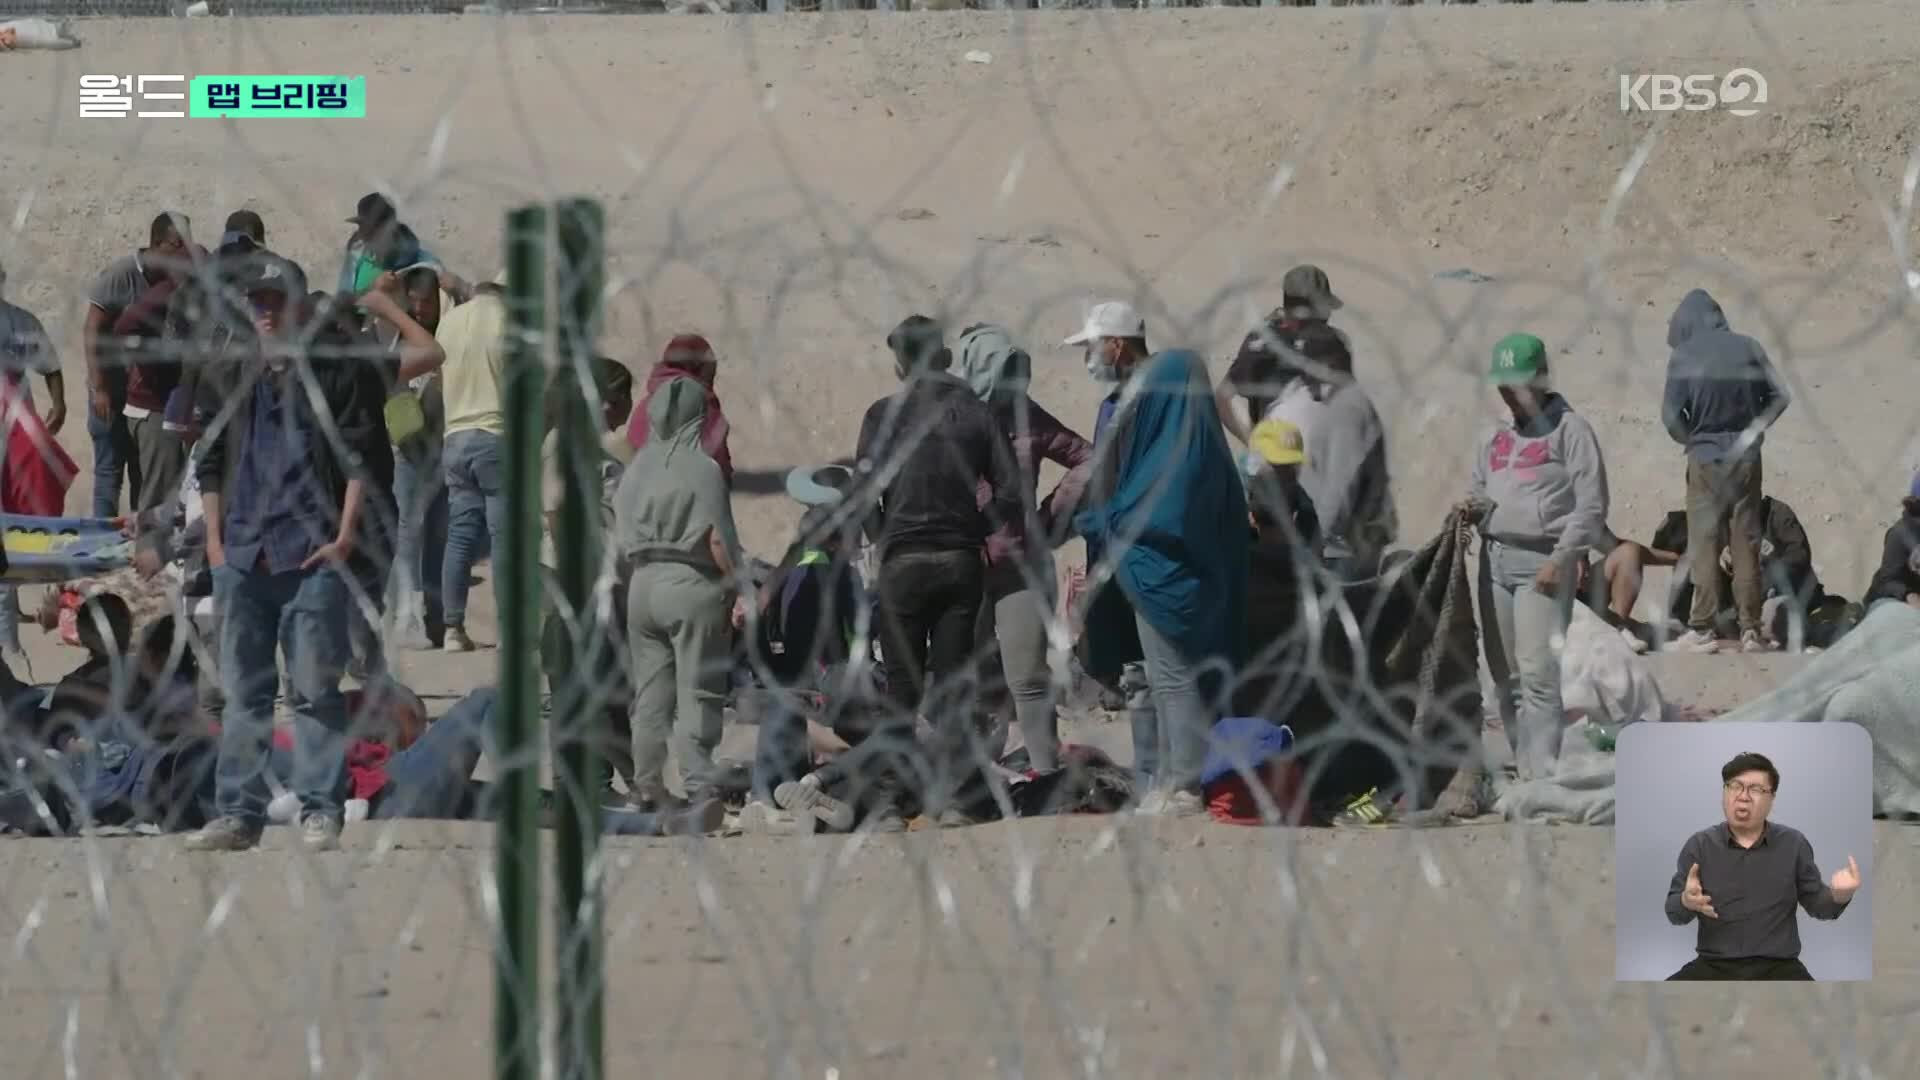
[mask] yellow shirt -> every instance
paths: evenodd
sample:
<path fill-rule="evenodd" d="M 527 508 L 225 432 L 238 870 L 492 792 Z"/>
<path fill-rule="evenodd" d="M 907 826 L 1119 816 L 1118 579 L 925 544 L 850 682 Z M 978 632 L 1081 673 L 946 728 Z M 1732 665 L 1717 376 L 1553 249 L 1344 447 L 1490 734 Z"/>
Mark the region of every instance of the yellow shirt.
<path fill-rule="evenodd" d="M 483 293 L 444 314 L 435 336 L 446 353 L 441 375 L 447 434 L 478 429 L 504 436 L 505 429 L 501 385 L 505 347 L 506 306 L 499 294 Z"/>

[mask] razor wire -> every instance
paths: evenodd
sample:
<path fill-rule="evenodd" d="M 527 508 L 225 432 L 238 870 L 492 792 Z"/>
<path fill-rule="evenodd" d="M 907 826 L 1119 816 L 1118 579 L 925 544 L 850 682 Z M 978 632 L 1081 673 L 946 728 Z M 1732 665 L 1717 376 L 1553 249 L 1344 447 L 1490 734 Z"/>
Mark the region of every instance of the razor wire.
<path fill-rule="evenodd" d="M 605 1074 L 1246 1076 L 1671 1075 L 1780 1067 L 1851 1076 L 1898 1075 L 1911 1054 L 1904 998 L 1888 981 L 1787 1003 L 1741 992 L 1708 1001 L 1611 983 L 1611 830 L 1474 824 L 1443 828 L 1230 828 L 1122 814 L 1041 816 L 958 828 L 804 836 L 740 835 L 738 798 L 696 835 L 602 837 L 582 870 L 596 895 L 580 934 L 604 936 L 598 986 L 570 986 L 550 965 L 585 941 L 525 938 L 499 1007 L 481 989 L 517 910 L 553 925 L 554 872 L 543 852 L 567 811 L 632 825 L 618 766 L 571 775 L 554 748 L 618 759 L 633 674 L 612 641 L 622 574 L 598 505 L 559 510 L 601 546 L 576 556 L 594 583 L 579 604 L 543 559 L 524 591 L 541 600 L 508 656 L 498 546 L 469 597 L 476 654 L 403 650 L 389 578 L 349 580 L 351 612 L 406 694 L 364 670 L 353 732 L 386 740 L 414 694 L 438 723 L 516 663 L 538 672 L 541 715 L 514 714 L 532 741 L 510 755 L 488 733 L 459 821 L 349 819 L 344 853 L 308 853 L 280 826 L 257 853 L 186 855 L 173 832 L 215 766 L 202 751 L 113 822 L 88 820 L 89 801 L 131 756 L 172 744 L 122 725 L 159 715 L 151 683 L 187 672 L 201 720 L 219 716 L 219 630 L 176 585 L 140 617 L 134 655 L 105 665 L 103 720 L 75 720 L 60 753 L 9 727 L 11 826 L 47 838 L 1 840 L 0 923 L 15 927 L 7 984 L 21 995 L 9 1031 L 21 1076 L 398 1075 L 430 1067 L 475 1074 L 518 1052 L 531 1070 L 605 1057 Z M 1152 97 L 1137 38 L 1171 32 L 1188 13 L 942 15 L 926 36 L 885 40 L 1002 75 L 1027 99 L 1040 134 L 969 180 L 1002 196 L 958 251 L 889 228 L 973 213 L 920 194 L 941 171 L 972 167 L 941 155 L 892 188 L 849 196 L 809 176 L 810 128 L 783 111 L 778 49 L 812 50 L 814 63 L 855 64 L 845 29 L 884 35 L 883 15 L 735 21 L 697 43 L 727 58 L 699 95 L 745 78 L 758 112 L 717 122 L 694 105 L 654 144 L 634 144 L 578 51 L 592 36 L 648 35 L 654 21 L 410 19 L 395 32 L 465 33 L 476 46 L 444 84 L 415 69 L 406 85 L 434 107 L 377 154 L 337 130 L 302 141 L 234 122 L 207 161 L 138 126 L 118 138 L 179 174 L 163 183 L 124 176 L 117 211 L 55 218 L 73 82 L 97 47 L 214 67 L 242 49 L 270 69 L 298 73 L 331 22 L 243 19 L 217 43 L 194 23 L 88 23 L 78 52 L 0 57 L 8 101 L 50 97 L 49 118 L 0 167 L 14 193 L 6 297 L 40 313 L 65 364 L 69 417 L 61 442 L 87 464 L 80 301 L 98 265 L 55 254 L 62 243 L 132 251 L 152 214 L 181 211 L 199 239 L 242 203 L 267 218 L 268 246 L 324 285 L 342 254 L 332 204 L 376 187 L 464 285 L 511 264 L 507 212 L 584 195 L 607 209 L 600 257 L 585 271 L 542 232 L 544 310 L 516 331 L 504 381 L 532 362 L 558 411 L 541 418 L 579 468 L 542 479 L 599 495 L 608 482 L 581 438 L 610 403 L 595 358 L 622 363 L 639 403 L 662 344 L 684 329 L 714 340 L 740 464 L 731 498 L 753 571 L 732 582 L 748 637 L 760 631 L 767 575 L 807 548 L 866 549 L 870 496 L 898 479 L 917 448 L 949 449 L 938 419 L 907 423 L 881 340 L 904 315 L 1005 326 L 1035 361 L 1029 398 L 1090 439 L 1099 393 L 1079 382 L 1079 355 L 1054 348 L 1093 300 L 1124 299 L 1143 312 L 1153 347 L 1194 346 L 1214 380 L 1279 298 L 1282 267 L 1312 261 L 1360 298 L 1335 321 L 1355 339 L 1355 370 L 1386 420 L 1404 550 L 1449 533 L 1482 421 L 1443 403 L 1503 332 L 1541 322 L 1573 329 L 1549 342 L 1577 409 L 1591 404 L 1609 458 L 1639 464 L 1664 352 L 1604 281 L 1630 212 L 1682 236 L 1688 197 L 1648 188 L 1662 149 L 1699 134 L 1698 116 L 1622 119 L 1618 169 L 1577 271 L 1545 282 L 1435 275 L 1412 259 L 1344 251 L 1337 236 L 1267 243 L 1260 232 L 1330 159 L 1378 162 L 1384 147 L 1343 139 L 1343 124 L 1377 106 L 1375 64 L 1445 73 L 1460 31 L 1428 13 L 1211 12 L 1242 20 L 1312 19 L 1342 47 L 1287 59 L 1322 71 L 1326 88 L 1254 190 L 1237 190 L 1232 268 L 1196 239 L 1167 245 L 1177 271 L 1137 263 L 1116 201 L 1159 198 L 1101 174 L 1042 74 L 1064 48 L 1109 53 L 1112 108 L 1136 112 L 1128 137 L 1179 147 L 1180 107 Z M 1788 447 L 1838 446 L 1835 491 L 1808 491 L 1807 521 L 1836 591 L 1861 593 L 1883 517 L 1826 528 L 1847 499 L 1881 498 L 1894 467 L 1849 450 L 1853 421 L 1818 390 L 1834 352 L 1912 347 L 1913 198 L 1920 157 L 1910 124 L 1873 166 L 1852 166 L 1887 227 L 1885 303 L 1824 349 L 1798 349 L 1799 289 L 1684 251 L 1646 292 L 1670 303 L 1693 277 L 1733 283 L 1720 297 L 1769 348 L 1795 394 Z M 1278 683 L 1261 711 L 1281 720 L 1319 694 L 1337 720 L 1320 736 L 1393 749 L 1404 787 L 1429 807 L 1448 785 L 1482 811 L 1502 768 L 1472 744 L 1498 721 L 1482 671 L 1426 701 L 1418 673 L 1388 682 L 1327 666 L 1329 648 L 1362 655 L 1385 633 L 1386 601 L 1358 602 L 1306 563 L 1304 638 L 1264 643 Z M 1013 816 L 1022 776 L 999 759 L 1019 728 L 996 658 L 983 641 L 959 672 L 937 672 L 925 709 L 869 735 L 868 755 L 895 759 L 910 789 L 953 783 L 956 761 L 979 770 L 982 817 Z M 1097 591 L 1115 572 L 1026 501 L 1020 525 L 1053 549 L 1021 567 L 1026 588 L 1047 605 L 1047 665 L 1066 739 L 1131 765 L 1130 716 L 1079 670 L 1072 569 Z M 802 706 L 826 730 L 855 702 L 881 712 L 884 614 L 863 604 L 840 680 L 787 693 L 757 655 L 732 663 L 723 759 L 748 766 L 762 708 Z M 336 295 L 293 312 L 292 376 L 317 418 L 320 449 L 351 475 L 377 477 L 339 426 L 318 369 L 378 367 L 390 354 L 333 326 L 352 304 Z M 251 358 L 247 305 L 209 260 L 177 268 L 216 310 L 148 345 L 193 367 Z M 1684 16 L 1700 36 L 1741 35 L 1745 59 L 1798 73 L 1782 43 L 1809 30 L 1806 14 L 1718 7 Z M 883 72 L 858 103 L 973 132 L 1007 104 L 939 83 L 933 106 Z M 489 62 L 518 146 L 506 156 L 464 156 L 454 113 Z M 782 488 L 790 471 L 837 462 L 849 465 L 853 494 L 799 532 Z M 514 101 L 538 74 L 605 140 L 557 147 Z M 493 848 L 502 777 L 539 777 L 538 845 Z M 1008 220 L 1009 192 L 1047 181 L 1084 196 L 1073 220 Z M 756 137 L 775 166 L 740 190 L 708 197 L 734 143 Z M 653 172 L 703 125 L 740 130 L 670 187 Z M 407 506 L 387 491 L 366 510 L 374 562 L 389 561 Z M 1914 876 L 1905 833 L 1883 830 L 1873 866 L 1888 896 Z M 604 1007 L 603 1052 L 561 1045 L 571 1011 L 596 994 Z M 1615 480 L 1613 525 L 1624 538 L 1652 527 L 1644 496 Z M 851 434 L 874 402 L 883 458 L 857 461 Z M 82 653 L 34 641 L 32 678 L 67 669 Z M 559 313 L 604 271 L 593 314 L 567 330 Z M 251 402 L 245 382 L 201 418 L 213 433 Z M 516 484 L 509 509 L 550 532 L 549 506 Z M 1878 943 L 1898 972 L 1912 939 L 1883 919 Z M 75 636 L 113 632 L 97 603 L 68 616 Z M 1204 162 L 1174 159 L 1169 182 L 1207 190 Z M 1637 22 L 1613 39 L 1620 67 L 1640 64 Z M 503 903 L 502 881 L 517 865 L 540 892 Z M 1420 235 L 1383 190 L 1371 194 L 1393 230 Z M 332 157 L 323 186 L 289 162 L 302 153 Z M 1396 718 L 1422 708 L 1441 718 L 1416 741 Z M 782 397 L 835 363 L 831 393 Z M 1434 341 L 1410 346 L 1392 324 L 1424 320 Z M 1153 542 L 1136 519 L 1110 549 Z M 1612 79 L 1596 77 L 1593 108 L 1613 108 Z M 66 505 L 92 495 L 84 463 Z M 857 558 L 869 596 L 880 567 Z M 122 573 L 107 589 L 153 590 Z"/>

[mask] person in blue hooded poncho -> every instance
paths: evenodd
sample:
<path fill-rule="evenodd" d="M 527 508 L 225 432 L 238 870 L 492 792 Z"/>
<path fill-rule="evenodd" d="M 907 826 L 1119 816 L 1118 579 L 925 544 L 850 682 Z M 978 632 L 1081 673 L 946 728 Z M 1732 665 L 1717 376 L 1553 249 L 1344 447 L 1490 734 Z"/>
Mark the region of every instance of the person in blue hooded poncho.
<path fill-rule="evenodd" d="M 1173 349 L 1140 361 L 1126 341 L 1144 339 L 1144 332 L 1122 336 L 1107 334 L 1090 315 L 1089 329 L 1068 343 L 1088 346 L 1090 372 L 1123 385 L 1112 420 L 1102 428 L 1087 506 L 1074 523 L 1101 565 L 1092 572 L 1100 585 L 1089 610 L 1083 653 L 1090 674 L 1112 676 L 1126 660 L 1144 659 L 1152 709 L 1134 709 L 1135 745 L 1163 747 L 1164 769 L 1152 776 L 1139 808 L 1142 813 L 1197 814 L 1204 812 L 1198 788 L 1217 699 L 1241 654 L 1250 531 L 1244 491 L 1221 426 L 1204 363 L 1191 351 Z"/>

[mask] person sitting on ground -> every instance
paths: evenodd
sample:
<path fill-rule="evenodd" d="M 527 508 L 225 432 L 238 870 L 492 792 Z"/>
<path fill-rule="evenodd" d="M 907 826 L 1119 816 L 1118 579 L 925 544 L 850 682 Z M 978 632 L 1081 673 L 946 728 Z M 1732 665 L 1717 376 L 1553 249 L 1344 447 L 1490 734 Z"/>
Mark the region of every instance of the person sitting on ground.
<path fill-rule="evenodd" d="M 1605 557 L 1597 564 L 1587 559 L 1577 563 L 1576 596 L 1618 632 L 1636 654 L 1648 652 L 1654 638 L 1654 632 L 1634 615 L 1648 567 L 1677 567 L 1684 561 L 1681 553 L 1658 546 L 1658 537 L 1654 546 L 1610 536 L 1610 543 L 1604 547 Z"/>
<path fill-rule="evenodd" d="M 1869 606 L 1885 601 L 1900 602 L 1920 609 L 1920 472 L 1911 481 L 1909 494 L 1903 499 L 1901 517 L 1885 532 L 1882 559 L 1873 576 L 1864 602 Z"/>
<path fill-rule="evenodd" d="M 812 770 L 806 694 L 836 690 L 834 672 L 844 673 L 858 637 L 864 596 L 851 555 L 856 527 L 830 505 L 813 507 L 802 516 L 793 543 L 768 580 L 748 627 L 751 663 L 772 699 L 760 717 L 753 768 L 752 793 L 737 823 L 743 831 L 771 833 L 812 832 L 816 821 L 832 831 L 845 831 L 854 825 L 854 808 L 828 791 L 833 776 Z"/>
<path fill-rule="evenodd" d="M 645 446 L 650 437 L 649 403 L 660 386 L 677 377 L 691 377 L 704 389 L 706 400 L 706 412 L 700 434 L 700 448 L 721 467 L 723 476 L 731 488 L 734 470 L 728 445 L 730 429 L 716 387 L 718 360 L 708 340 L 699 334 L 679 334 L 669 341 L 659 362 L 649 371 L 642 394 L 635 402 L 627 429 L 627 441 L 636 451 Z"/>
<path fill-rule="evenodd" d="M 68 735 L 89 730 L 114 707 L 116 674 L 123 681 L 130 675 L 129 658 L 133 637 L 132 615 L 126 601 L 112 593 L 89 596 L 76 611 L 76 628 L 81 645 L 86 651 L 87 659 L 57 682 L 47 706 L 45 726 L 37 734 L 41 742 L 54 747 Z"/>

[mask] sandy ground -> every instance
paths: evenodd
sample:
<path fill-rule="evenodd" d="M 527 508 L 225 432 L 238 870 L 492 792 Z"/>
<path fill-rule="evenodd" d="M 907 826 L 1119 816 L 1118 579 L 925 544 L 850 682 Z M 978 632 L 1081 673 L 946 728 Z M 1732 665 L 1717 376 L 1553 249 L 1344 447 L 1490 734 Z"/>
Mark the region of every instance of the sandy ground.
<path fill-rule="evenodd" d="M 589 193 L 610 211 L 608 352 L 642 368 L 672 332 L 699 328 L 719 344 L 741 467 L 771 470 L 850 451 L 862 407 L 889 387 L 882 335 L 907 311 L 1007 322 L 1036 352 L 1040 401 L 1089 427 L 1097 398 L 1072 354 L 1048 349 L 1099 295 L 1131 296 L 1149 312 L 1155 341 L 1227 354 L 1297 260 L 1328 268 L 1389 431 L 1401 517 L 1416 540 L 1460 492 L 1490 403 L 1476 378 L 1492 340 L 1524 326 L 1550 341 L 1559 383 L 1596 425 L 1609 458 L 1617 532 L 1643 538 L 1684 492 L 1679 457 L 1656 423 L 1666 316 L 1687 287 L 1707 285 L 1790 373 L 1798 400 L 1768 443 L 1768 487 L 1801 510 L 1829 588 L 1858 597 L 1919 452 L 1906 393 L 1917 320 L 1899 274 L 1915 226 L 1894 211 L 1915 139 L 1910 7 L 1895 0 L 1746 6 L 1709 4 L 1412 10 L 627 20 L 446 18 L 84 22 L 79 52 L 0 56 L 8 296 L 40 313 L 61 343 L 79 409 L 78 330 L 86 282 L 167 207 L 191 213 L 204 240 L 236 206 L 261 210 L 273 245 L 330 283 L 354 199 L 373 188 L 400 192 L 403 215 L 458 268 L 484 276 L 498 266 L 502 211 L 528 199 Z M 1081 820 L 869 841 L 618 842 L 608 860 L 609 1075 L 1216 1075 L 1220 1076 L 1897 1075 L 1907 1070 L 1916 933 L 1897 904 L 1876 904 L 1882 953 L 1872 989 L 1695 995 L 1612 986 L 1609 832 L 1488 827 L 1415 834 L 1284 834 L 1193 825 L 1139 833 Z M 355 831 L 347 853 L 202 859 L 153 840 L 0 844 L 0 925 L 18 926 L 0 1022 L 13 1076 L 475 1075 L 488 1061 L 488 834 L 481 827 Z M 340 72 L 370 76 L 370 118 L 329 124 L 78 120 L 77 76 L 98 73 Z M 1618 72 L 1721 71 L 1744 64 L 1767 74 L 1772 98 L 1764 115 L 1622 116 Z M 1794 659 L 1659 658 L 1670 696 L 1722 707 L 1771 685 Z M 495 675 L 493 652 L 408 658 L 407 676 L 439 707 Z M 774 555 L 795 513 L 783 499 L 741 500 L 747 542 Z M 1912 833 L 1884 829 L 1873 864 L 1891 889 L 1913 877 Z M 475 634 L 496 641 L 489 586 L 476 590 Z M 34 643 L 35 674 L 59 674 L 74 656 Z M 77 411 L 62 439 L 85 466 L 91 456 Z M 1461 267 L 1492 277 L 1476 286 L 1434 276 Z"/>

